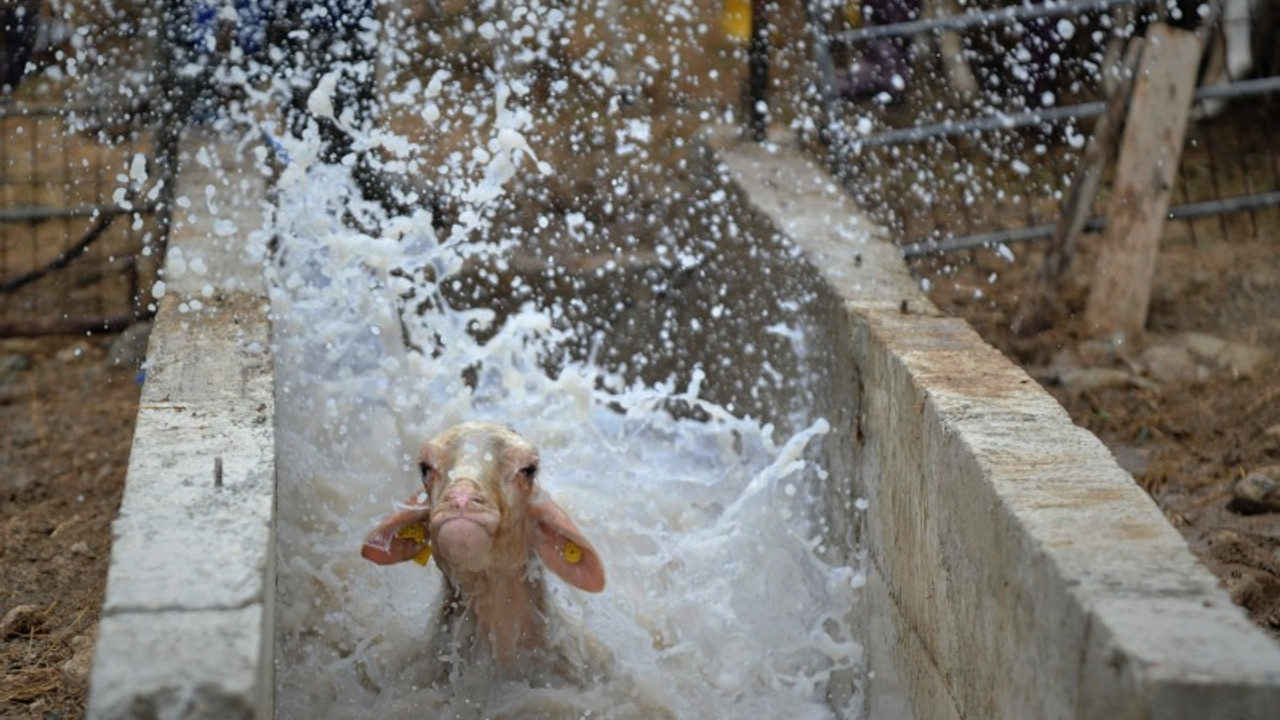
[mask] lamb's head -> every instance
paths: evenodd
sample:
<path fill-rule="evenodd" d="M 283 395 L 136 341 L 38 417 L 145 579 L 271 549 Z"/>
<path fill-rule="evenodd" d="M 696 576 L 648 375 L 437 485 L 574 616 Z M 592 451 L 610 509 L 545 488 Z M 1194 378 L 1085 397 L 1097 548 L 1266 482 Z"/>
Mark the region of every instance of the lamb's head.
<path fill-rule="evenodd" d="M 525 581 L 532 552 L 553 572 L 573 586 L 593 593 L 604 589 L 604 569 L 596 552 L 568 516 L 537 486 L 538 456 L 536 448 L 513 430 L 492 423 L 471 422 L 452 427 L 424 444 L 418 460 L 424 487 L 394 514 L 382 520 L 365 541 L 362 556 L 383 565 L 415 558 L 424 563 L 432 554 L 452 585 L 466 595 L 480 594 L 496 582 Z"/>

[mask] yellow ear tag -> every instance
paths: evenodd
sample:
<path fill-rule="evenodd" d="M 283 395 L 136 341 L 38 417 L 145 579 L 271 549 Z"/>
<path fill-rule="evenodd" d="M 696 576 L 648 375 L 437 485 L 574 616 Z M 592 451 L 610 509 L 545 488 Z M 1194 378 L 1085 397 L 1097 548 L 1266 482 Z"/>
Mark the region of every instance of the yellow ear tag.
<path fill-rule="evenodd" d="M 421 544 L 427 542 L 426 537 L 426 530 L 423 525 L 415 523 L 403 527 L 396 532 L 397 539 L 409 540 Z M 430 545 L 426 545 L 417 555 L 413 556 L 412 560 L 420 565 L 424 566 L 428 564 L 432 553 Z"/>
<path fill-rule="evenodd" d="M 565 561 L 571 564 L 577 564 L 581 562 L 583 557 L 583 549 L 571 540 L 566 540 L 561 554 Z"/>
<path fill-rule="evenodd" d="M 399 539 L 411 540 L 418 543 L 422 543 L 426 542 L 426 532 L 424 527 L 419 523 L 405 525 L 396 532 L 396 537 Z"/>

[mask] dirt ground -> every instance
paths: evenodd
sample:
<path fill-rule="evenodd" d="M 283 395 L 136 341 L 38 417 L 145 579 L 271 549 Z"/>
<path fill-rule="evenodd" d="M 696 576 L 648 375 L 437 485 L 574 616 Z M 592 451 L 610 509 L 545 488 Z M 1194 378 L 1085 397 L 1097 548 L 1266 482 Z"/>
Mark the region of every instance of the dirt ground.
<path fill-rule="evenodd" d="M 1145 336 L 1119 346 L 1088 336 L 1082 318 L 1101 236 L 1085 234 L 1046 330 L 1021 336 L 1010 328 L 1042 262 L 1044 243 L 1008 245 L 1003 253 L 981 250 L 920 258 L 912 263 L 913 272 L 929 281 L 931 298 L 944 311 L 967 319 L 984 338 L 1025 369 L 1065 406 L 1076 423 L 1095 432 L 1152 498 L 1255 623 L 1280 639 L 1280 207 L 1166 223 L 1160 248 Z M 1250 194 L 1277 187 L 1280 177 L 1273 138 L 1280 111 L 1273 101 L 1237 104 L 1222 114 L 1193 122 L 1174 191 L 1173 203 Z"/>
<path fill-rule="evenodd" d="M 1276 481 L 1280 476 L 1280 367 L 1274 350 L 1280 347 L 1280 249 L 1273 221 L 1253 238 L 1233 241 L 1195 242 L 1172 226 L 1161 249 L 1147 338 L 1124 348 L 1086 337 L 1081 326 L 1087 287 L 1079 281 L 1069 288 L 1056 325 L 1029 338 L 1009 330 L 1021 295 L 1039 266 L 1041 253 L 1020 247 L 1013 262 L 985 250 L 971 255 L 959 270 L 941 271 L 937 260 L 918 262 L 915 269 L 932 280 L 931 298 L 947 312 L 968 319 L 981 335 L 1035 377 L 1070 413 L 1075 422 L 1097 434 L 1182 533 L 1194 551 L 1256 623 L 1280 640 L 1280 513 L 1236 497 L 1232 490 L 1239 479 L 1259 471 Z M 1235 356 L 1192 349 L 1185 332 L 1232 342 Z M 1092 267 L 1091 257 L 1080 259 L 1084 277 Z"/>
<path fill-rule="evenodd" d="M 121 499 L 139 393 L 135 367 L 109 367 L 106 357 L 111 336 L 0 339 L 0 537 L 0 665 L 0 717 L 57 720 L 83 716 L 88 677 L 105 583 L 111 540 L 110 527 Z"/>

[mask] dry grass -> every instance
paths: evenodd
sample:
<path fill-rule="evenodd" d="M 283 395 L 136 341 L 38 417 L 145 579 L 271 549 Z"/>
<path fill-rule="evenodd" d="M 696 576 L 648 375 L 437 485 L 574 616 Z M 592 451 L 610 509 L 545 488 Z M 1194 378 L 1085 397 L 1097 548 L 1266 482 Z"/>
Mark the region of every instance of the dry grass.
<path fill-rule="evenodd" d="M 3 632 L 6 643 L 0 653 L 0 662 L 6 670 L 0 694 L 0 703 L 29 704 L 41 699 L 61 695 L 65 701 L 78 705 L 83 703 L 87 684 L 86 665 L 73 663 L 77 653 L 87 646 L 84 634 L 88 630 L 93 613 L 87 608 L 80 609 L 65 625 L 56 600 L 43 609 L 24 604 L 9 610 Z"/>

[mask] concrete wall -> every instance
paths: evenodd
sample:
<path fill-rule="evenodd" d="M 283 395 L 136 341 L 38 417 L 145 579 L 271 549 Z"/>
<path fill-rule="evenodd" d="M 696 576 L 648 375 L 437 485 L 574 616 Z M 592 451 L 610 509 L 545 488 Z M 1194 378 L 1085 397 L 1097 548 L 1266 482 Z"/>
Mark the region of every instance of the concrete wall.
<path fill-rule="evenodd" d="M 262 177 L 214 151 L 196 159 L 200 141 L 187 143 L 176 195 L 191 202 L 176 213 L 170 247 L 185 257 L 186 272 L 170 272 L 150 339 L 147 369 L 120 513 L 113 526 L 112 555 L 90 689 L 88 718 L 265 718 L 271 716 L 274 474 L 273 385 L 266 306 L 260 268 L 243 260 L 244 230 L 261 227 Z M 226 163 L 226 173 L 215 172 L 213 166 Z"/>
<path fill-rule="evenodd" d="M 964 322 L 943 317 L 920 295 L 892 246 L 878 240 L 830 179 L 791 152 L 732 144 L 718 150 L 755 238 L 725 261 L 743 264 L 732 275 L 745 308 L 723 334 L 702 337 L 701 358 L 718 358 L 756 337 L 778 309 L 754 289 L 774 286 L 803 299 L 792 319 L 810 335 L 801 384 L 779 383 L 776 398 L 755 397 L 742 368 L 708 376 L 708 395 L 756 412 L 790 407 L 795 394 L 818 382 L 813 411 L 835 428 L 822 442 L 831 480 L 824 508 L 836 559 L 868 558 L 868 583 L 860 623 L 869 648 L 868 712 L 872 718 L 1275 718 L 1280 712 L 1280 648 L 1252 625 L 1095 437 L 1073 426 L 1065 412 L 1029 378 L 979 339 Z M 274 477 L 273 399 L 268 321 L 258 267 L 242 262 L 243 232 L 260 226 L 261 177 L 222 153 L 202 155 L 229 168 L 221 174 L 191 158 L 177 190 L 193 202 L 179 214 L 172 242 L 188 262 L 188 272 L 171 278 L 155 326 L 125 496 L 119 517 L 91 689 L 89 717 L 270 717 L 271 709 Z M 661 314 L 634 309 L 612 322 L 618 358 L 652 347 L 638 325 Z M 710 308 L 712 299 L 686 294 L 651 301 Z M 871 502 L 866 514 L 850 509 L 859 497 Z M 859 679 L 847 677 L 835 693 L 848 692 Z M 790 359 L 770 358 L 788 373 Z M 198 256 L 208 270 L 192 270 Z"/>
<path fill-rule="evenodd" d="M 1146 495 L 1118 465 L 1096 437 L 1073 425 L 1065 411 L 1028 376 L 985 343 L 961 320 L 942 317 L 916 289 L 892 248 L 869 238 L 857 212 L 822 172 L 786 149 L 721 143 L 720 156 L 747 201 L 804 252 L 827 286 L 820 315 L 829 367 L 813 369 L 830 377 L 832 391 L 822 398 L 838 440 L 852 456 L 848 475 L 835 471 L 826 506 L 833 531 L 866 552 L 869 564 L 865 626 L 869 645 L 868 715 L 873 718 L 1280 718 L 1280 647 L 1250 623 Z M 868 498 L 871 506 L 862 527 L 850 518 L 846 502 L 850 494 Z"/>

